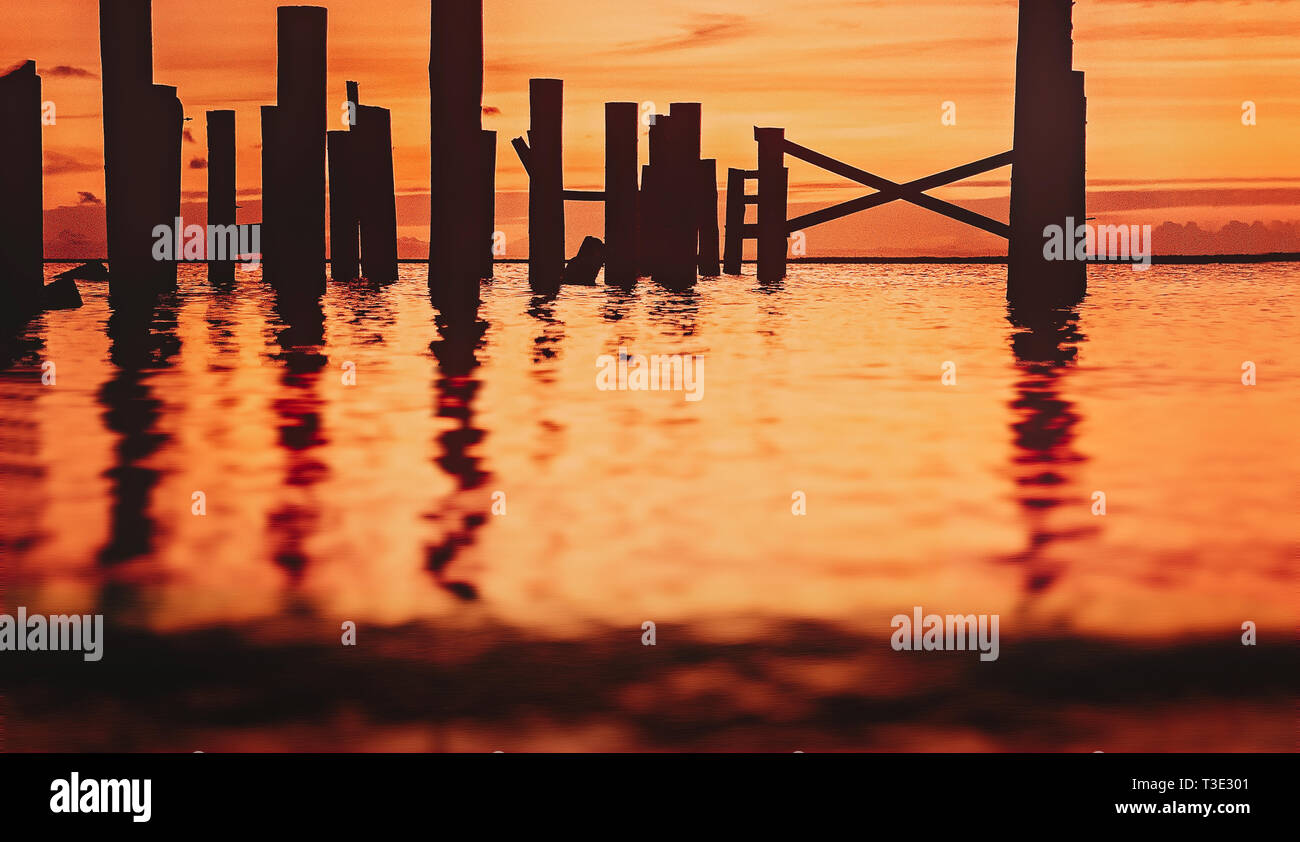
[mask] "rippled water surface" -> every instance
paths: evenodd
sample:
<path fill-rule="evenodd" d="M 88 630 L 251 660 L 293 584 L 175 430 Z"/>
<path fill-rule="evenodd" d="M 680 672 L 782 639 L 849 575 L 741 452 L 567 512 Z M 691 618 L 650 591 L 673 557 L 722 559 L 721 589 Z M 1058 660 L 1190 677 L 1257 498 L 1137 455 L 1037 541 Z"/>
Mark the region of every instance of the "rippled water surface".
<path fill-rule="evenodd" d="M 777 286 L 742 277 L 702 280 L 693 293 L 567 287 L 556 301 L 531 296 L 524 266 L 500 266 L 474 323 L 439 323 L 428 299 L 424 266 L 403 266 L 403 280 L 386 288 L 331 286 L 318 311 L 283 313 L 256 274 L 214 293 L 202 268 L 183 267 L 180 287 L 143 323 L 109 312 L 105 285 L 83 282 L 84 308 L 42 315 L 12 345 L 3 390 L 3 610 L 106 615 L 105 658 L 4 653 L 5 747 L 11 750 L 1106 750 L 1294 750 L 1299 301 L 1293 264 L 1090 269 L 1090 297 L 1074 311 L 1042 320 L 1007 313 L 1003 266 L 798 266 Z M 893 652 L 889 618 L 917 606 L 928 612 L 1000 614 L 1000 659 L 983 664 L 974 652 Z M 598 390 L 598 359 L 628 353 L 702 356 L 702 394 Z M 1259 646 L 1240 644 L 1245 621 L 1258 624 Z M 346 621 L 357 623 L 357 646 L 340 645 Z M 644 622 L 656 623 L 657 646 L 642 646 Z M 1242 385 L 1245 361 L 1256 366 L 1257 386 Z M 42 385 L 42 363 L 55 363 L 55 384 Z"/>

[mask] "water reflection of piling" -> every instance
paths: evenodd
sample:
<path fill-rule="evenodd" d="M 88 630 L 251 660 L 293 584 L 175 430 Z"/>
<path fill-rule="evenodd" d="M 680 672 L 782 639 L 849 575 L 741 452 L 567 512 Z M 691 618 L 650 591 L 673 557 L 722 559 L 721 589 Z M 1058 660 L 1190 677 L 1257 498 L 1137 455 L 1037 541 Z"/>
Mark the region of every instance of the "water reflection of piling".
<path fill-rule="evenodd" d="M 1025 591 L 1032 595 L 1048 589 L 1061 573 L 1050 557 L 1049 546 L 1060 539 L 1079 537 L 1080 529 L 1064 530 L 1051 526 L 1052 514 L 1068 502 L 1079 507 L 1087 506 L 1087 497 L 1076 488 L 1073 475 L 1075 466 L 1087 460 L 1074 446 L 1075 430 L 1080 417 L 1075 404 L 1064 396 L 1062 388 L 1066 374 L 1078 353 L 1078 344 L 1086 338 L 1078 329 L 1078 313 L 1071 309 L 1012 308 L 1009 320 L 1015 329 L 1010 341 L 1020 374 L 1015 386 L 1016 395 L 1009 405 L 1015 419 L 1011 425 L 1014 449 L 1012 474 L 1017 487 L 1016 496 L 1029 533 L 1024 550 L 1011 559 L 1024 566 Z"/>
<path fill-rule="evenodd" d="M 451 565 L 462 551 L 474 543 L 477 531 L 487 524 L 488 503 L 483 487 L 489 476 L 480 466 L 480 459 L 473 450 L 484 440 L 485 432 L 474 424 L 474 401 L 482 383 L 475 375 L 479 367 L 478 350 L 482 347 L 488 324 L 480 318 L 474 306 L 443 313 L 437 317 L 438 337 L 429 346 L 439 365 L 435 383 L 436 417 L 453 421 L 453 426 L 437 435 L 439 451 L 435 464 L 456 481 L 457 490 L 429 515 L 430 519 L 444 524 L 444 531 L 439 540 L 425 547 L 426 565 L 440 586 L 462 600 L 476 600 L 478 593 L 473 584 L 454 577 Z"/>
<path fill-rule="evenodd" d="M 119 436 L 114 449 L 114 465 L 104 474 L 109 481 L 112 500 L 109 523 L 110 535 L 98 555 L 101 564 L 113 565 L 151 554 L 158 528 L 149 513 L 153 490 L 159 482 L 160 472 L 148 464 L 151 457 L 165 446 L 170 437 L 157 429 L 165 403 L 154 394 L 149 382 L 158 369 L 168 367 L 182 346 L 177 329 L 176 305 L 172 296 L 166 296 L 155 306 L 116 306 L 108 318 L 109 358 L 116 370 L 97 393 L 106 427 Z"/>
<path fill-rule="evenodd" d="M 0 165 L 0 306 L 5 323 L 18 322 L 39 308 L 43 284 L 42 132 L 41 77 L 36 74 L 35 62 L 29 61 L 0 78 Z"/>
<path fill-rule="evenodd" d="M 276 296 L 275 312 L 282 325 L 276 336 L 284 368 L 281 379 L 283 389 L 273 402 L 273 411 L 279 422 L 279 445 L 288 455 L 284 485 L 287 496 L 281 505 L 269 515 L 269 527 L 273 537 L 275 562 L 292 577 L 299 577 L 310 561 L 307 545 L 319 517 L 319 505 L 313 497 L 314 489 L 328 473 L 328 466 L 316 457 L 314 451 L 327 443 L 322 417 L 319 384 L 322 370 L 328 365 L 328 358 L 320 351 L 325 341 L 324 313 L 316 297 L 289 294 Z"/>
<path fill-rule="evenodd" d="M 235 112 L 230 110 L 207 111 L 208 170 L 207 221 L 209 227 L 220 226 L 235 233 L 233 240 L 238 241 L 238 231 L 236 227 L 236 157 Z M 235 268 L 233 258 L 237 255 L 228 251 L 232 244 L 230 236 L 219 239 L 227 249 L 226 260 L 208 263 L 209 281 L 215 286 L 233 284 Z M 209 247 L 213 247 L 215 243 L 209 242 Z"/>

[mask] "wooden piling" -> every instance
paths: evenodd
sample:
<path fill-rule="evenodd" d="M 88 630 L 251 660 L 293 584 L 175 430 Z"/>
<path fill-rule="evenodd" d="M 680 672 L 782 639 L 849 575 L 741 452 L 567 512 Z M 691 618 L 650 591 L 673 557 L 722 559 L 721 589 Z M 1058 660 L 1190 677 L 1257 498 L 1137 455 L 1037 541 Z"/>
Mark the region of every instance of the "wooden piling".
<path fill-rule="evenodd" d="M 1086 103 L 1081 75 L 1072 71 L 1071 0 L 1042 0 L 1020 3 L 1019 13 L 1015 100 L 1014 159 L 1011 182 L 1009 258 L 1007 296 L 1012 305 L 1048 308 L 1076 303 L 1086 292 L 1086 262 L 1076 260 L 1049 260 L 1042 254 L 1047 226 L 1083 225 L 1086 219 L 1085 146 Z M 1065 230 L 1066 243 L 1073 243 L 1074 231 Z"/>
<path fill-rule="evenodd" d="M 0 78 L 0 174 L 0 307 L 5 324 L 21 320 L 39 309 L 43 290 L 42 119 L 41 80 L 34 61 L 28 61 Z"/>
<path fill-rule="evenodd" d="M 277 135 L 281 173 L 276 177 L 283 189 L 284 202 L 279 206 L 279 275 L 281 292 L 316 297 L 324 292 L 325 264 L 326 165 L 327 127 L 327 9 L 313 6 L 290 6 L 277 8 L 277 86 L 278 96 Z"/>
<path fill-rule="evenodd" d="M 758 250 L 758 280 L 763 281 L 781 280 L 786 272 L 788 243 L 786 230 L 787 210 L 788 169 L 784 166 L 785 142 L 783 128 L 754 128 L 755 139 L 758 143 L 758 217 L 757 228 Z"/>
<path fill-rule="evenodd" d="M 371 106 L 358 106 L 354 146 L 359 176 L 357 180 L 358 189 L 362 275 L 370 282 L 383 283 L 396 280 L 398 272 L 395 184 L 391 132 L 391 115 L 388 109 Z"/>
<path fill-rule="evenodd" d="M 330 240 L 329 249 L 332 280 L 345 283 L 361 276 L 359 239 L 360 213 L 358 158 L 355 144 L 360 134 L 350 130 L 328 131 L 327 140 L 330 217 Z"/>
<path fill-rule="evenodd" d="M 148 154 L 152 166 L 139 174 L 149 190 L 147 224 L 149 219 L 155 220 L 154 225 L 165 224 L 177 227 L 172 260 L 152 260 L 150 276 L 155 292 L 176 289 L 178 264 L 182 257 L 181 180 L 183 164 L 183 139 L 185 116 L 175 86 L 152 85 L 148 93 L 147 129 L 139 144 Z M 150 227 L 148 243 L 152 257 L 154 238 Z"/>
<path fill-rule="evenodd" d="M 530 79 L 530 103 L 529 156 L 531 173 L 529 199 L 529 270 L 530 284 L 534 291 L 550 294 L 556 291 L 561 283 L 566 262 L 565 245 L 565 212 L 563 194 L 562 114 L 563 104 L 563 82 L 557 79 Z"/>
<path fill-rule="evenodd" d="M 110 268 L 110 299 L 116 303 L 151 299 L 156 268 L 152 259 L 153 227 L 160 224 L 172 225 L 175 220 L 161 218 L 156 189 L 151 189 L 151 173 L 156 173 L 159 165 L 150 156 L 157 148 L 153 118 L 152 0 L 100 0 L 99 10 L 103 112 L 107 249 Z"/>
<path fill-rule="evenodd" d="M 235 112 L 231 110 L 206 111 L 206 129 L 208 152 L 207 224 L 210 235 L 208 239 L 209 248 L 226 248 L 225 260 L 208 263 L 209 282 L 214 285 L 228 285 L 233 283 L 239 239 L 236 217 L 236 145 Z M 227 233 L 234 231 L 233 241 Z M 236 251 L 229 251 L 233 244 Z"/>
<path fill-rule="evenodd" d="M 725 274 L 736 275 L 741 273 L 743 253 L 745 215 L 747 203 L 745 193 L 746 187 L 745 170 L 729 167 L 726 194 L 726 220 L 725 225 L 724 268 Z"/>
<path fill-rule="evenodd" d="M 429 288 L 436 306 L 457 306 L 477 303 L 483 260 L 480 246 L 483 214 L 482 156 L 483 21 L 481 0 L 431 3 L 430 100 L 431 139 L 430 150 L 430 187 L 431 199 Z"/>
<path fill-rule="evenodd" d="M 606 155 L 605 166 L 605 283 L 619 286 L 631 286 L 637 282 L 638 148 L 639 116 L 638 104 L 634 102 L 607 102 L 605 106 Z"/>

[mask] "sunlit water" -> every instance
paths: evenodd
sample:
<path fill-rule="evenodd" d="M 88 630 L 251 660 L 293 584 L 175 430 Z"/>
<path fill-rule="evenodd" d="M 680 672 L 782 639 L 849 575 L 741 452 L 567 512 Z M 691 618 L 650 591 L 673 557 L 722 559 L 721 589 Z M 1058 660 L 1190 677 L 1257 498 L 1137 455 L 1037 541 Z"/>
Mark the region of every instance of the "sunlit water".
<path fill-rule="evenodd" d="M 1013 324 L 1005 303 L 1003 266 L 794 266 L 784 284 L 760 286 L 751 275 L 701 281 L 694 293 L 567 287 L 553 302 L 530 295 L 524 266 L 500 266 L 474 324 L 437 325 L 421 266 L 387 288 L 331 285 L 318 313 L 286 319 L 257 275 L 241 275 L 234 291 L 212 292 L 203 268 L 183 267 L 179 292 L 163 299 L 146 328 L 110 320 L 105 284 L 83 283 L 84 308 L 44 314 L 15 344 L 3 389 L 3 611 L 105 614 L 105 659 L 90 665 L 74 654 L 2 653 L 8 750 L 1067 750 L 1293 750 L 1296 624 L 1298 269 L 1276 265 L 1091 269 L 1088 300 L 1055 320 Z M 935 613 L 1000 615 L 1000 658 L 984 664 L 975 652 L 893 652 L 889 618 L 917 607 Z M 677 391 L 600 391 L 599 358 L 628 353 L 702 355 L 701 401 Z M 1258 646 L 1242 646 L 1244 622 L 1258 625 Z M 642 645 L 644 622 L 656 623 L 656 646 Z M 357 624 L 356 647 L 341 643 L 347 621 Z M 1255 363 L 1257 385 L 1242 384 L 1244 362 Z M 42 384 L 42 363 L 54 363 L 55 383 Z"/>

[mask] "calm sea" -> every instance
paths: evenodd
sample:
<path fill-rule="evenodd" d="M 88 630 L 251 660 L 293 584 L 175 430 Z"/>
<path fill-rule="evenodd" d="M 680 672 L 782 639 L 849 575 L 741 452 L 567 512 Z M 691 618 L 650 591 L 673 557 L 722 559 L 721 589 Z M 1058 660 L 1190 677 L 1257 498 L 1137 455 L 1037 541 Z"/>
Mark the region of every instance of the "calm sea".
<path fill-rule="evenodd" d="M 793 266 L 785 283 L 761 286 L 751 275 L 701 281 L 693 293 L 566 287 L 556 301 L 531 296 L 524 266 L 500 266 L 474 322 L 439 323 L 428 299 L 424 266 L 404 266 L 402 280 L 383 289 L 332 284 L 318 311 L 283 313 L 256 273 L 217 293 L 200 267 L 182 267 L 180 288 L 143 322 L 109 314 L 106 285 L 83 282 L 84 308 L 42 315 L 14 343 L 0 381 L 3 497 L 0 611 L 104 614 L 104 660 L 93 664 L 72 653 L 0 653 L 4 749 L 213 751 L 962 750 L 1131 751 L 1295 750 L 1299 303 L 1296 264 L 1092 269 L 1088 299 L 1073 311 L 1031 321 L 1007 312 L 1003 266 Z M 1000 657 L 985 663 L 975 651 L 894 651 L 891 617 L 924 613 L 999 615 Z M 601 356 L 626 353 L 701 357 L 696 393 L 597 389 Z"/>

